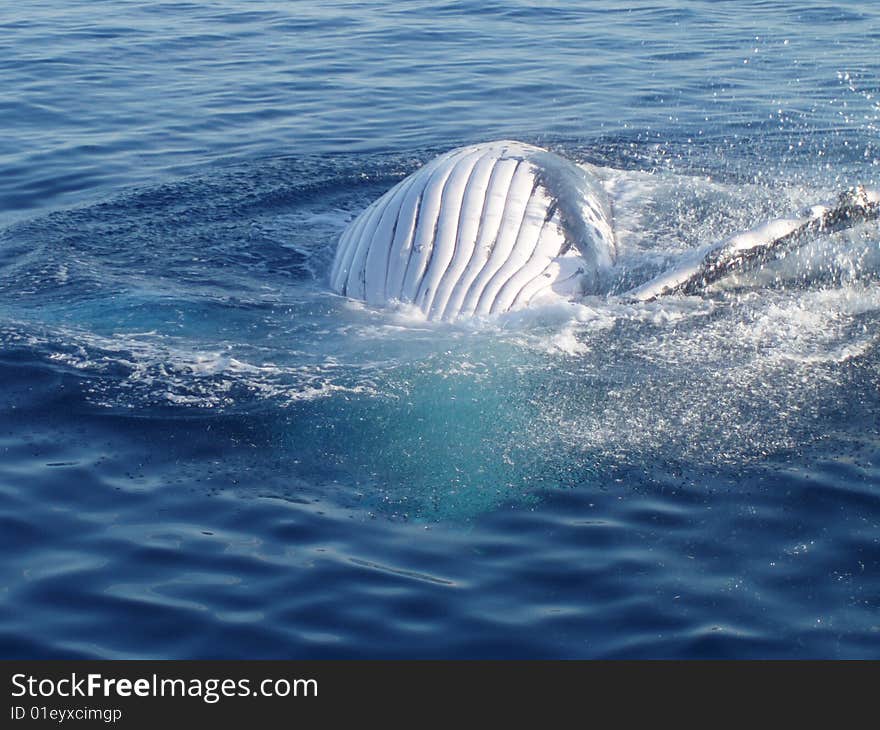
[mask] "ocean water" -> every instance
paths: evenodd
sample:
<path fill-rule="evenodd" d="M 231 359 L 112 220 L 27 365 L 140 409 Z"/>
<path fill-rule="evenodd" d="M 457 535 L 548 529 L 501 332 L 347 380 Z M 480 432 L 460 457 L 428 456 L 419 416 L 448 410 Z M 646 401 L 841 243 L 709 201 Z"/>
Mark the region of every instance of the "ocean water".
<path fill-rule="evenodd" d="M 186 2 L 52 0 L 0 7 L 0 656 L 4 658 L 873 657 L 880 655 L 880 239 L 876 223 L 824 238 L 759 272 L 723 283 L 702 296 L 626 305 L 603 297 L 470 323 L 429 325 L 403 309 L 377 310 L 328 293 L 327 276 L 339 232 L 360 209 L 434 154 L 459 145 L 503 137 L 520 139 L 599 166 L 613 202 L 621 249 L 619 288 L 647 279 L 688 250 L 834 195 L 852 184 L 880 187 L 880 10 L 866 2 L 475 2 L 283 2 L 270 0 Z"/>

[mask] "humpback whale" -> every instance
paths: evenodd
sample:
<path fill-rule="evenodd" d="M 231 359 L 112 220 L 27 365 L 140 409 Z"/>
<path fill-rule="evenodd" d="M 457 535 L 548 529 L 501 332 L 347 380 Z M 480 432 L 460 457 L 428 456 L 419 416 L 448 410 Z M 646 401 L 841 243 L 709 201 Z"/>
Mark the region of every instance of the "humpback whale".
<path fill-rule="evenodd" d="M 333 291 L 378 306 L 397 301 L 415 305 L 428 319 L 449 321 L 468 316 L 500 313 L 551 301 L 607 293 L 617 254 L 612 211 L 596 168 L 586 163 L 577 164 L 543 148 L 519 142 L 504 140 L 457 148 L 430 161 L 373 202 L 349 224 L 340 237 L 330 275 Z M 690 252 L 669 270 L 617 297 L 644 302 L 668 294 L 694 294 L 724 276 L 752 268 L 779 256 L 817 236 L 880 217 L 880 193 L 859 187 L 844 191 L 835 202 L 813 206 L 793 216 L 769 221 L 752 229 Z"/>

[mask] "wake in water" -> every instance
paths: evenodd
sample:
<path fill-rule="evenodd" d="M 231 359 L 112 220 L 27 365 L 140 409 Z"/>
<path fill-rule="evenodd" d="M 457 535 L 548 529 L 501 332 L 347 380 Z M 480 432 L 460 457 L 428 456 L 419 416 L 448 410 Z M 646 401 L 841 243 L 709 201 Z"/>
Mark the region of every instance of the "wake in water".
<path fill-rule="evenodd" d="M 77 394 L 82 413 L 134 414 L 153 421 L 231 418 L 257 423 L 251 444 L 297 485 L 362 492 L 369 509 L 433 518 L 470 515 L 504 501 L 528 499 L 538 488 L 610 483 L 636 470 L 649 485 L 652 473 L 690 473 L 752 463 L 844 433 L 876 431 L 880 252 L 876 224 L 818 238 L 783 259 L 715 284 L 707 297 L 675 296 L 643 303 L 598 296 L 454 324 L 430 323 L 404 304 L 389 312 L 330 293 L 327 280 L 336 240 L 355 212 L 413 168 L 408 159 L 366 169 L 354 158 L 329 168 L 319 161 L 277 161 L 132 193 L 96 206 L 59 213 L 6 228 L 0 253 L 0 339 L 4 362 L 22 371 L 51 369 Z M 834 194 L 813 185 L 779 189 L 646 169 L 623 170 L 605 166 L 600 170 L 614 209 L 619 256 L 612 292 L 622 292 L 672 266 L 682 253 Z"/>

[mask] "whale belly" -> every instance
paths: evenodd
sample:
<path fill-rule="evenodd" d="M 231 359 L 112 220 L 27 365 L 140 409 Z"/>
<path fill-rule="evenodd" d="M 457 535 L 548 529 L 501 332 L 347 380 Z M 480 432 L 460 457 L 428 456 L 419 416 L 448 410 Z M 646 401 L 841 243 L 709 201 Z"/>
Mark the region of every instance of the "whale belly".
<path fill-rule="evenodd" d="M 453 320 L 464 316 L 496 314 L 557 298 L 572 298 L 595 289 L 616 255 L 609 203 L 594 171 L 535 146 L 503 140 L 456 149 L 432 160 L 395 186 L 356 217 L 340 237 L 330 276 L 331 287 L 338 293 L 379 306 L 397 301 L 415 305 L 430 319 Z"/>

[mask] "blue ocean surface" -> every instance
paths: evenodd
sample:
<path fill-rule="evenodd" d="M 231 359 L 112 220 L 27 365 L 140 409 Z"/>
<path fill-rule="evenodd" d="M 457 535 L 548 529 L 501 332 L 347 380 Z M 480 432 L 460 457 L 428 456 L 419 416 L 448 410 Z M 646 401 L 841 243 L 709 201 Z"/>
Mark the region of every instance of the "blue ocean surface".
<path fill-rule="evenodd" d="M 440 325 L 331 294 L 327 277 L 339 233 L 364 206 L 435 154 L 466 143 L 517 138 L 599 166 L 614 207 L 622 286 L 648 279 L 689 250 L 862 184 L 880 188 L 880 8 L 857 1 L 499 2 L 210 0 L 206 2 L 51 0 L 0 6 L 0 645 L 1 658 L 737 658 L 880 657 L 880 235 L 876 223 L 823 237 L 787 258 L 696 295 L 631 305 L 603 297 L 473 322 Z"/>

